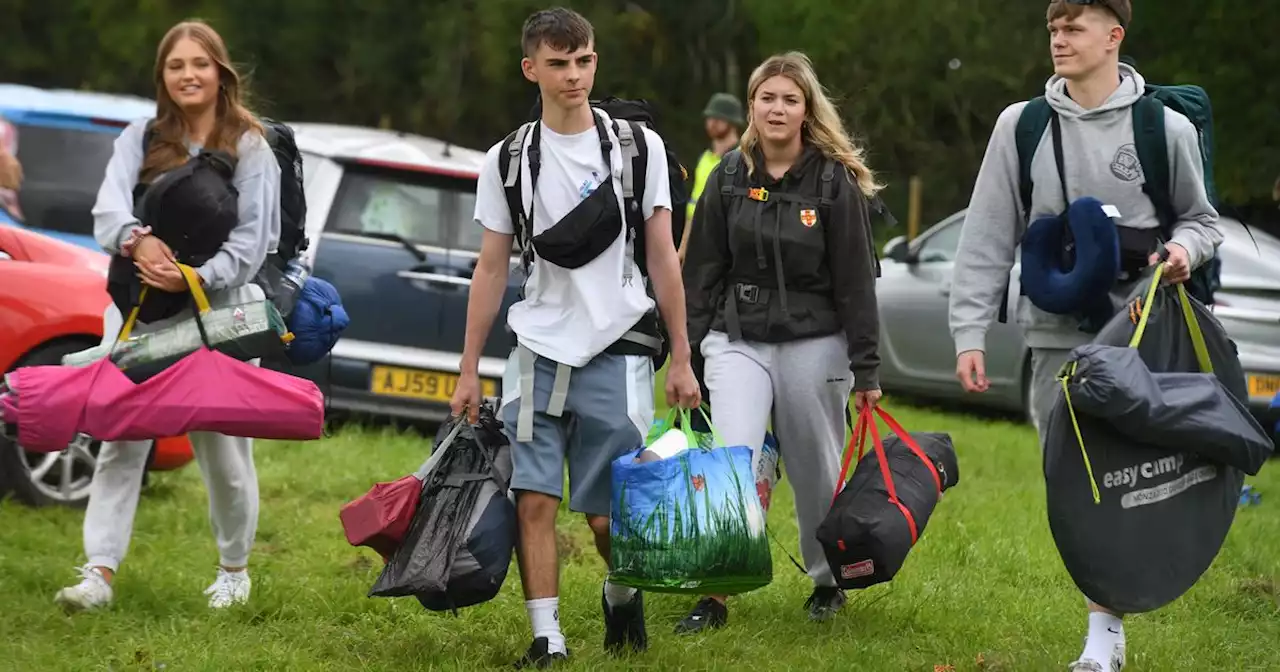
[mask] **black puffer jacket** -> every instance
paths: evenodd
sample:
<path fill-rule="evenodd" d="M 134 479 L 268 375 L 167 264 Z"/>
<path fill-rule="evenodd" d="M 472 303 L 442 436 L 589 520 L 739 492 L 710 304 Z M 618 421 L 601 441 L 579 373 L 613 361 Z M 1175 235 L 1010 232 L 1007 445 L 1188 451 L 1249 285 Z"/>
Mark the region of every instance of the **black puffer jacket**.
<path fill-rule="evenodd" d="M 845 332 L 856 390 L 878 389 L 878 310 L 874 284 L 879 273 L 870 226 L 868 201 L 841 164 L 827 159 L 819 150 L 807 144 L 800 158 L 782 178 L 775 180 L 763 170 L 764 158 L 757 148 L 754 158 L 756 173 L 748 176 L 739 149 L 728 152 L 709 177 L 693 219 L 684 272 L 690 339 L 695 348 L 711 329 L 727 332 L 731 339 L 778 343 Z M 822 202 L 824 171 L 830 178 L 830 202 Z"/>

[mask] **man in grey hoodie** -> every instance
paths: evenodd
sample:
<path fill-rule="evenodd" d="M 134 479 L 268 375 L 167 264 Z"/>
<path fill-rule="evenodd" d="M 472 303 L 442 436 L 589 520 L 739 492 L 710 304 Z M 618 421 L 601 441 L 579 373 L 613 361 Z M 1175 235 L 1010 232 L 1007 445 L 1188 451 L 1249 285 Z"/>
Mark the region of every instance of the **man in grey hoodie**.
<path fill-rule="evenodd" d="M 1143 176 L 1136 152 L 1131 106 L 1143 95 L 1145 80 L 1134 68 L 1119 61 L 1119 50 L 1132 15 L 1130 0 L 1053 0 L 1046 11 L 1055 73 L 1046 84 L 1045 97 L 1060 120 L 1065 181 L 1070 201 L 1089 195 L 1119 209 L 1118 226 L 1152 230 L 1160 225 L 1154 203 L 1142 192 Z M 967 392 L 981 393 L 988 388 L 984 365 L 985 335 L 1006 294 L 1016 249 L 1030 221 L 1064 212 L 1069 202 L 1062 193 L 1051 135 L 1046 130 L 1031 161 L 1032 203 L 1023 204 L 1019 186 L 1019 162 L 1014 132 L 1027 100 L 1006 107 L 996 122 L 975 185 L 955 260 L 949 322 L 957 353 L 957 376 Z M 1205 191 L 1197 130 L 1186 117 L 1166 109 L 1165 120 L 1173 194 L 1171 199 L 1178 218 L 1166 247 L 1169 254 L 1165 277 L 1171 282 L 1184 282 L 1195 268 L 1213 258 L 1223 237 L 1217 222 L 1218 215 Z M 1027 300 L 1009 297 L 1033 355 L 1029 407 L 1043 443 L 1043 421 L 1052 402 L 1054 377 L 1073 348 L 1088 342 L 1092 336 L 1080 330 L 1078 318 L 1044 312 Z M 1118 672 L 1125 664 L 1125 645 L 1121 617 L 1089 602 L 1089 626 L 1083 654 L 1068 669 L 1078 672 Z M 1114 287 L 1111 295 L 1122 300 L 1134 288 L 1132 280 Z"/>

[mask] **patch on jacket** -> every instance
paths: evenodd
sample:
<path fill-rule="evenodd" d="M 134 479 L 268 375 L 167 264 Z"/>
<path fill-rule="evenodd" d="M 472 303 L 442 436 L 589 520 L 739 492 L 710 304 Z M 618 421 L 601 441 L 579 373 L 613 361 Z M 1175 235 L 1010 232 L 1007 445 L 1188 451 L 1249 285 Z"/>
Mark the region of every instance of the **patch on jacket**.
<path fill-rule="evenodd" d="M 800 212 L 800 219 L 802 224 L 811 229 L 817 222 L 817 214 L 815 209 L 802 209 Z"/>

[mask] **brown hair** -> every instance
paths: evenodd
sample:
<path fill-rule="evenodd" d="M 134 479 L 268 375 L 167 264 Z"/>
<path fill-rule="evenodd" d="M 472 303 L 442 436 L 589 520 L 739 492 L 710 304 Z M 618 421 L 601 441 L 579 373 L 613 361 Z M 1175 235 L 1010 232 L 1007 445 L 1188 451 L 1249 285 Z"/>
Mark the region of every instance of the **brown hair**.
<path fill-rule="evenodd" d="M 1132 6 L 1130 0 L 1095 0 L 1090 3 L 1078 3 L 1065 0 L 1051 0 L 1046 12 L 1046 20 L 1051 22 L 1064 17 L 1070 20 L 1077 18 L 1084 12 L 1087 7 L 1092 6 L 1108 11 L 1117 19 L 1121 26 L 1127 28 L 1132 18 Z"/>
<path fill-rule="evenodd" d="M 188 37 L 201 46 L 215 63 L 220 73 L 218 96 L 216 103 L 217 117 L 214 129 L 206 143 L 206 149 L 224 151 L 236 157 L 240 137 L 249 130 L 263 134 L 263 127 L 243 101 L 245 94 L 240 76 L 231 62 L 223 38 L 210 26 L 202 20 L 189 20 L 176 24 L 165 34 L 158 47 L 154 70 L 154 78 L 157 89 L 157 112 L 152 129 L 154 133 L 140 173 L 140 181 L 148 182 L 159 174 L 182 164 L 189 158 L 185 143 L 186 126 L 182 111 L 170 96 L 164 82 L 165 61 L 179 40 Z"/>
<path fill-rule="evenodd" d="M 574 11 L 560 6 L 536 12 L 527 18 L 522 28 L 522 48 L 524 56 L 531 58 L 541 44 L 545 44 L 555 50 L 570 52 L 590 44 L 594 38 L 593 26 L 585 17 Z"/>
<path fill-rule="evenodd" d="M 864 195 L 869 198 L 885 187 L 876 181 L 875 174 L 865 161 L 865 150 L 855 142 L 846 131 L 835 105 L 830 100 L 816 76 L 810 59 L 803 52 L 791 51 L 769 57 L 754 70 L 749 79 L 747 100 L 749 105 L 753 102 L 760 86 L 767 80 L 775 76 L 784 76 L 792 80 L 801 90 L 805 99 L 805 121 L 801 131 L 803 141 L 816 147 L 826 156 L 843 164 Z M 748 126 L 740 141 L 741 152 L 749 173 L 754 173 L 755 169 L 752 152 L 760 141 L 753 114 L 748 116 Z"/>

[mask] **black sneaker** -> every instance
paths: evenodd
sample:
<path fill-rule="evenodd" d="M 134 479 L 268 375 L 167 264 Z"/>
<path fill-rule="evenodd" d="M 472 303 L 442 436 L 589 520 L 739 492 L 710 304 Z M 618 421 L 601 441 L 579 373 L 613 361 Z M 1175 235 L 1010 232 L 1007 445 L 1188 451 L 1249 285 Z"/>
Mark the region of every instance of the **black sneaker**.
<path fill-rule="evenodd" d="M 567 652 L 549 652 L 549 640 L 545 636 L 534 639 L 525 655 L 513 664 L 516 669 L 534 668 L 541 669 L 548 668 L 557 663 L 567 661 Z"/>
<path fill-rule="evenodd" d="M 686 618 L 679 622 L 675 628 L 675 634 L 694 634 L 709 628 L 714 629 L 723 627 L 727 622 L 728 611 L 725 604 L 713 598 L 707 597 L 698 602 Z"/>
<path fill-rule="evenodd" d="M 639 652 L 646 650 L 648 646 L 643 604 L 643 593 L 637 590 L 630 603 L 611 608 L 602 593 L 601 601 L 605 624 L 605 634 L 604 647 L 607 652 L 616 655 L 622 653 L 628 645 L 632 651 Z"/>
<path fill-rule="evenodd" d="M 808 611 L 810 620 L 821 622 L 829 620 L 844 606 L 846 599 L 844 592 L 836 587 L 819 586 L 815 588 L 812 594 L 805 602 L 805 607 Z"/>

